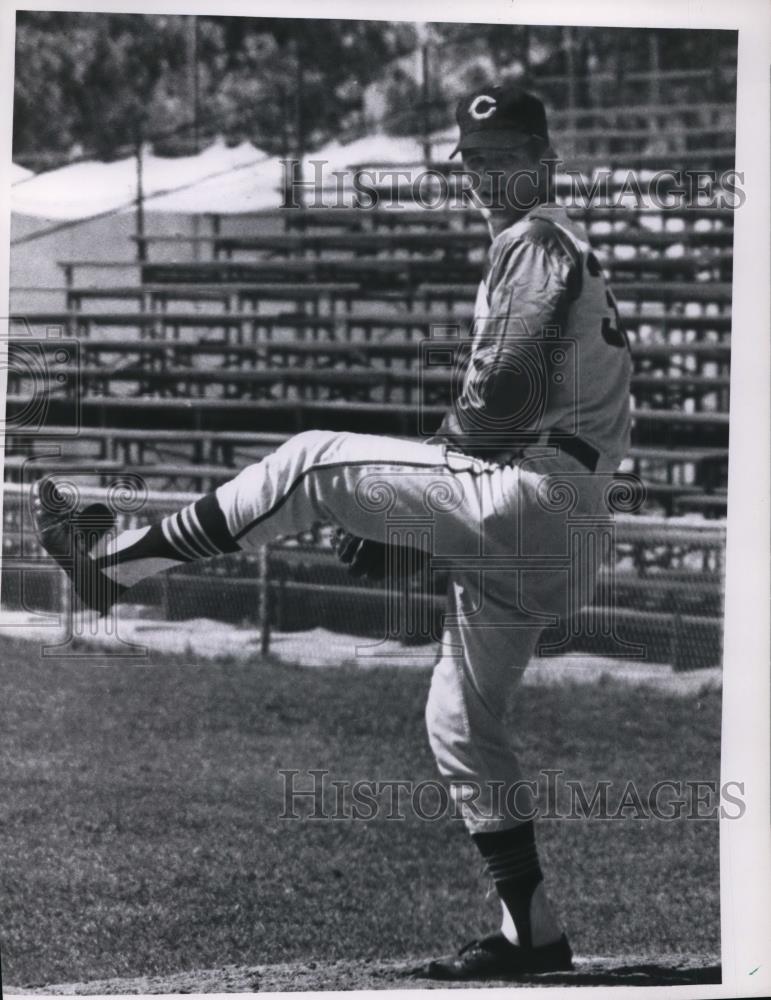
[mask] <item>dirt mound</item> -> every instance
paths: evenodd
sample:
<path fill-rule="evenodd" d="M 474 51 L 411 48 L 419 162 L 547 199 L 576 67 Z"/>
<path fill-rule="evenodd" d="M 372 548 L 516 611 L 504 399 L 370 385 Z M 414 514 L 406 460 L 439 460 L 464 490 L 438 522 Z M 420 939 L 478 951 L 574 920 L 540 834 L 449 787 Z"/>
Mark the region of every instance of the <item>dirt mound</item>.
<path fill-rule="evenodd" d="M 310 962 L 247 966 L 225 966 L 220 968 L 177 973 L 166 976 L 108 980 L 54 985 L 31 985 L 21 988 L 5 987 L 5 994 L 142 994 L 335 990 L 416 989 L 448 986 L 424 979 L 418 974 L 423 960 L 406 961 L 366 960 L 355 961 Z M 536 987 L 551 985 L 589 986 L 678 985 L 716 984 L 721 982 L 720 964 L 714 956 L 678 955 L 674 956 L 619 958 L 576 958 L 573 972 L 535 975 L 519 981 L 519 985 Z M 456 984 L 464 987 L 503 986 L 511 984 L 487 981 Z"/>

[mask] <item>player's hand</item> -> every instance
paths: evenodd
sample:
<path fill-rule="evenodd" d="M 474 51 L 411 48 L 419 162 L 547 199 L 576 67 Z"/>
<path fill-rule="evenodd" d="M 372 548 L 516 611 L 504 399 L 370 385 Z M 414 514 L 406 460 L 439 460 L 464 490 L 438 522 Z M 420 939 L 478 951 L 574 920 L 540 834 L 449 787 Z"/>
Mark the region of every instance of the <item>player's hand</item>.
<path fill-rule="evenodd" d="M 358 537 L 339 528 L 334 538 L 334 548 L 341 563 L 346 566 L 352 577 L 380 581 L 384 580 L 388 573 L 390 555 L 390 567 L 395 578 L 403 579 L 414 575 L 423 570 L 429 557 L 425 552 L 405 546 L 390 546 L 384 543 Z"/>
<path fill-rule="evenodd" d="M 373 580 L 384 580 L 386 573 L 387 548 L 385 544 L 367 539 L 363 539 L 339 528 L 334 539 L 334 548 L 341 563 L 347 567 L 351 576 L 355 578 L 367 578 Z"/>

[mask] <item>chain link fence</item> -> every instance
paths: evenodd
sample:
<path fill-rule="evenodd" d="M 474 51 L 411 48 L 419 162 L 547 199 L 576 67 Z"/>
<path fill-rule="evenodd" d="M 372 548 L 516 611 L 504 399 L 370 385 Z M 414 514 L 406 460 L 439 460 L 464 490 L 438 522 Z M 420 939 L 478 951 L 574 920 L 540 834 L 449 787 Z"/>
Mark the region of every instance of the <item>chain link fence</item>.
<path fill-rule="evenodd" d="M 177 568 L 146 580 L 131 591 L 131 601 L 142 616 L 179 621 L 204 618 L 260 628 L 264 653 L 270 650 L 270 633 L 324 629 L 373 639 L 395 639 L 411 646 L 433 643 L 441 633 L 447 572 L 422 572 L 394 585 L 352 579 L 333 552 L 331 527 L 318 526 L 307 534 L 278 541 L 255 553 L 247 552 Z M 603 564 L 595 599 L 576 616 L 566 632 L 563 624 L 544 631 L 540 651 L 546 655 L 583 653 L 668 663 L 679 670 L 718 666 L 722 648 L 725 527 L 722 522 L 620 515 L 616 515 L 612 551 Z M 32 530 L 26 486 L 6 483 L 3 522 L 2 610 L 47 615 L 67 607 L 65 575 L 42 553 Z M 87 487 L 79 490 L 82 500 L 108 499 L 117 511 L 120 529 L 155 519 L 197 499 L 197 494 L 137 491 L 119 483 L 113 491 Z"/>

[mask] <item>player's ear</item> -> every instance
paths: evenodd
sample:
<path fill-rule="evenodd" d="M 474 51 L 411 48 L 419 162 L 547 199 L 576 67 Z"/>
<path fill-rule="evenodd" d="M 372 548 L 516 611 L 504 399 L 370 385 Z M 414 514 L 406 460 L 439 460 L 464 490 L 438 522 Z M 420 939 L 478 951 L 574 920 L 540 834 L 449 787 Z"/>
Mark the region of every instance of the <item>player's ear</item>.
<path fill-rule="evenodd" d="M 479 150 L 471 150 L 462 154 L 463 166 L 465 171 L 473 173 L 482 173 L 487 164 L 487 161 L 483 151 Z"/>

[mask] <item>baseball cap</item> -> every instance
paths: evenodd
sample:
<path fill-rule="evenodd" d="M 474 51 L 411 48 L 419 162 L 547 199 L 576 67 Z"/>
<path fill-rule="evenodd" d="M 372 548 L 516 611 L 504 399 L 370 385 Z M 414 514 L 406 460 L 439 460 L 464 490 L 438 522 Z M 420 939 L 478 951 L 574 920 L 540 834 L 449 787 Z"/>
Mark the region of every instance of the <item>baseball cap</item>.
<path fill-rule="evenodd" d="M 542 101 L 514 84 L 503 86 L 493 86 L 477 89 L 460 99 L 457 106 L 456 117 L 460 132 L 458 143 L 450 155 L 455 156 L 458 151 L 478 148 L 516 148 L 523 145 L 531 138 L 537 138 L 549 143 L 545 110 Z"/>

